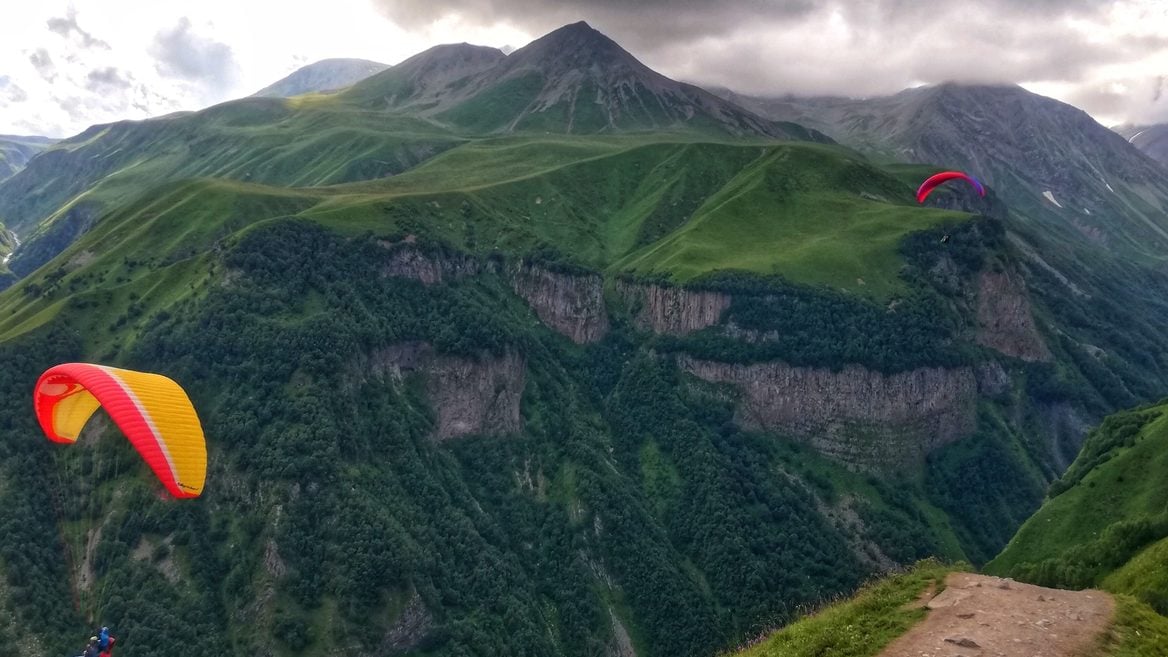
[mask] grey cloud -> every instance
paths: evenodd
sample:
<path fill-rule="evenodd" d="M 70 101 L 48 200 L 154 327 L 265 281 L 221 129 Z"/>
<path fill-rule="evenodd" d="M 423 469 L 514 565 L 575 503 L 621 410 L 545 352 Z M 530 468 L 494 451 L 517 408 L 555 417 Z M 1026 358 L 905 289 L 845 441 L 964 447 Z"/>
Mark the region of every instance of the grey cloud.
<path fill-rule="evenodd" d="M 558 2 L 539 0 L 452 0 L 436 3 L 431 0 L 373 0 L 382 12 L 395 22 L 407 27 L 419 27 L 446 16 L 457 15 L 471 23 L 510 23 L 538 34 L 578 20 L 585 20 L 629 47 L 650 48 L 663 42 L 695 36 L 724 34 L 746 21 L 796 19 L 815 10 L 818 3 L 814 0 L 734 0 L 716 3 L 705 0 L 641 0 L 634 3 L 627 0 L 565 0 Z"/>
<path fill-rule="evenodd" d="M 212 89 L 218 90 L 230 88 L 238 69 L 231 46 L 202 36 L 193 31 L 191 21 L 183 16 L 174 28 L 157 34 L 150 52 L 156 59 L 156 68 L 160 74 L 198 82 Z"/>
<path fill-rule="evenodd" d="M 76 10 L 72 6 L 67 10 L 67 14 L 65 18 L 58 17 L 50 18 L 47 22 L 48 30 L 67 38 L 75 33 L 84 48 L 91 48 L 96 47 L 108 50 L 110 46 L 104 41 L 95 37 L 79 25 L 76 19 Z"/>
<path fill-rule="evenodd" d="M 1112 115 L 1122 113 L 1128 106 L 1130 99 L 1127 94 L 1119 93 L 1105 88 L 1089 87 L 1083 87 L 1072 92 L 1064 101 L 1081 108 L 1091 108 L 1095 112 Z"/>
<path fill-rule="evenodd" d="M 0 100 L 5 101 L 4 105 L 23 102 L 28 99 L 28 95 L 26 91 L 18 85 L 9 77 L 5 75 L 0 75 Z"/>
<path fill-rule="evenodd" d="M 1083 85 L 1072 90 L 1063 100 L 1089 112 L 1122 118 L 1122 122 L 1137 124 L 1168 123 L 1168 98 L 1163 97 L 1164 76 L 1152 76 L 1143 78 L 1135 78 L 1111 80 L 1103 84 Z"/>
<path fill-rule="evenodd" d="M 69 96 L 62 98 L 55 98 L 57 105 L 67 113 L 72 120 L 77 121 L 85 120 L 87 112 L 85 108 L 87 104 L 83 98 L 76 96 Z"/>
<path fill-rule="evenodd" d="M 584 19 L 625 45 L 649 49 L 689 37 L 717 37 L 759 23 L 795 24 L 812 15 L 835 11 L 848 18 L 849 23 L 857 29 L 934 21 L 950 7 L 939 3 L 914 0 L 727 0 L 718 3 L 704 0 L 565 0 L 550 3 L 545 0 L 449 0 L 439 3 L 428 0 L 372 0 L 391 20 L 408 27 L 417 27 L 455 14 L 472 23 L 508 23 L 540 33 L 570 22 Z M 1046 22 L 1062 16 L 1092 16 L 1101 11 L 1101 4 L 1095 0 L 982 0 L 953 6 L 967 16 L 985 15 L 998 16 L 1001 20 L 1042 18 Z M 953 28 L 961 30 L 959 17 Z"/>
<path fill-rule="evenodd" d="M 48 51 L 43 48 L 40 48 L 29 54 L 29 60 L 42 78 L 52 83 L 57 77 L 56 67 Z"/>
<path fill-rule="evenodd" d="M 963 3 L 921 2 L 917 0 L 681 0 L 564 0 L 554 3 L 538 0 L 373 0 L 384 14 L 400 25 L 417 28 L 445 17 L 457 16 L 469 24 L 510 24 L 536 35 L 581 19 L 616 40 L 646 64 L 672 77 L 764 95 L 800 94 L 867 95 L 893 93 L 913 83 L 964 82 L 1053 82 L 1082 84 L 1104 65 L 1137 61 L 1157 50 L 1168 50 L 1168 37 L 1142 36 L 1111 42 L 1090 40 L 1073 26 L 1104 22 L 1114 3 L 1095 0 L 973 0 Z M 1094 112 L 1114 105 L 1099 94 L 1084 94 L 1099 105 L 1083 107 Z"/>
<path fill-rule="evenodd" d="M 94 69 L 87 73 L 85 87 L 90 90 L 97 92 L 108 92 L 116 90 L 129 88 L 132 83 L 129 78 L 128 74 L 124 75 L 116 67 L 102 67 L 104 68 Z"/>

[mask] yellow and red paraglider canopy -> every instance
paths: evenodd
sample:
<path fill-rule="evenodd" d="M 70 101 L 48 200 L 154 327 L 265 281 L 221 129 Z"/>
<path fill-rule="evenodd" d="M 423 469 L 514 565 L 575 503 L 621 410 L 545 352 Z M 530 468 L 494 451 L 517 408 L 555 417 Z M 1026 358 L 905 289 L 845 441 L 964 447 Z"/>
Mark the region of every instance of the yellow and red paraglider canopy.
<path fill-rule="evenodd" d="M 203 430 L 191 401 L 179 385 L 165 376 L 86 363 L 68 363 L 52 367 L 42 374 L 34 391 L 34 407 L 40 425 L 50 440 L 62 443 L 74 443 L 90 417 L 99 406 L 105 410 L 172 495 L 178 498 L 197 497 L 203 489 L 206 470 L 206 448 Z"/>

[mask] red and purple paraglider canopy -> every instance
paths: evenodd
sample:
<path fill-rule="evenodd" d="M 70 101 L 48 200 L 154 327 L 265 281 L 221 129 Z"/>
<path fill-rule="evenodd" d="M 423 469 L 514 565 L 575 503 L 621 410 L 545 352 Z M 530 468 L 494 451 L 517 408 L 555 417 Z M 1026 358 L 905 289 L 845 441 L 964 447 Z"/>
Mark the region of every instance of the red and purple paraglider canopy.
<path fill-rule="evenodd" d="M 957 179 L 962 179 L 966 181 L 974 187 L 980 196 L 985 196 L 985 190 L 982 184 L 978 180 L 967 174 L 957 171 L 945 171 L 934 175 L 925 180 L 921 185 L 917 191 L 916 196 L 918 203 L 923 203 L 926 197 L 938 186 L 950 180 Z"/>

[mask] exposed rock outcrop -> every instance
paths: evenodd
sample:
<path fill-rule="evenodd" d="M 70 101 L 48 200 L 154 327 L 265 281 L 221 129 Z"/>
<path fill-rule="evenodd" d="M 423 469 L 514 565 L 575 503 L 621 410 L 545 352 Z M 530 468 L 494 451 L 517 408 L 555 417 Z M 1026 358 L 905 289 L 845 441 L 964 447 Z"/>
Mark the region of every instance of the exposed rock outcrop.
<path fill-rule="evenodd" d="M 434 623 L 433 616 L 426 607 L 420 596 L 415 592 L 398 618 L 384 636 L 377 652 L 372 653 L 369 657 L 404 653 L 419 646 L 432 628 Z"/>
<path fill-rule="evenodd" d="M 977 381 L 972 369 L 922 368 L 889 376 L 851 365 L 837 372 L 828 369 L 795 367 L 779 362 L 745 365 L 729 364 L 681 357 L 681 367 L 705 381 L 732 384 L 739 390 L 735 419 L 746 429 L 774 431 L 800 438 L 822 453 L 859 468 L 891 468 L 917 463 L 932 449 L 966 436 L 974 430 L 976 417 Z"/>
<path fill-rule="evenodd" d="M 408 372 L 417 370 L 424 376 L 427 395 L 436 415 L 435 439 L 442 440 L 464 435 L 480 434 L 501 435 L 522 431 L 521 400 L 526 380 L 526 363 L 523 356 L 510 351 L 500 357 L 467 358 L 456 356 L 436 355 L 429 344 L 422 342 L 405 342 L 372 352 L 368 365 L 373 374 L 400 380 Z"/>
<path fill-rule="evenodd" d="M 659 333 L 683 335 L 717 324 L 725 310 L 729 308 L 731 301 L 730 295 L 720 292 L 651 285 L 620 283 L 617 290 L 637 308 L 635 320 L 638 326 Z"/>
<path fill-rule="evenodd" d="M 610 606 L 609 612 L 612 630 L 612 639 L 606 650 L 606 657 L 636 657 L 636 653 L 629 634 L 625 627 Z"/>
<path fill-rule="evenodd" d="M 1037 408 L 1042 428 L 1049 437 L 1051 450 L 1056 471 L 1061 473 L 1067 469 L 1077 456 L 1091 427 L 1098 423 L 1099 418 L 1084 419 L 1069 402 L 1039 404 Z"/>
<path fill-rule="evenodd" d="M 382 276 L 407 278 L 419 281 L 426 285 L 430 285 L 479 274 L 483 269 L 482 264 L 466 255 L 425 251 L 414 246 L 410 243 L 395 243 L 383 242 L 383 246 L 391 251 L 382 271 Z"/>
<path fill-rule="evenodd" d="M 996 361 L 988 361 L 978 365 L 975 370 L 978 390 L 981 395 L 992 398 L 1006 394 L 1010 390 L 1011 379 L 1001 364 Z"/>
<path fill-rule="evenodd" d="M 512 287 L 519 296 L 526 300 L 543 323 L 580 345 L 600 340 L 609 330 L 609 321 L 603 295 L 603 279 L 598 275 L 572 275 L 555 272 L 539 266 L 525 263 L 512 268 L 510 276 Z"/>
<path fill-rule="evenodd" d="M 977 298 L 978 343 L 996 350 L 1003 354 L 1027 361 L 1045 361 L 1051 359 L 1051 355 L 1036 326 L 1030 302 L 1020 275 L 1007 270 L 1002 272 L 984 271 L 979 275 Z"/>
<path fill-rule="evenodd" d="M 157 541 L 142 537 L 136 547 L 131 554 L 132 558 L 155 566 L 162 575 L 172 584 L 177 584 L 181 578 L 180 570 L 173 556 L 173 535 L 168 535 L 160 541 Z"/>

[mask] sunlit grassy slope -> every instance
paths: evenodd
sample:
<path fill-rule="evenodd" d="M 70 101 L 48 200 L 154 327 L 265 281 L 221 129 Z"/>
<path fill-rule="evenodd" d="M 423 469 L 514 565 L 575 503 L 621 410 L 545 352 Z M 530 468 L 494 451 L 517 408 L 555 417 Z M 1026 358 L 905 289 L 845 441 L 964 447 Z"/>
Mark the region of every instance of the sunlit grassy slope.
<path fill-rule="evenodd" d="M 363 111 L 338 103 L 327 95 L 297 99 L 255 98 L 236 101 L 184 116 L 94 126 L 79 135 L 57 143 L 29 164 L 29 168 L 0 187 L 0 213 L 19 234 L 31 229 L 34 224 L 80 196 L 103 211 L 113 210 L 152 185 L 195 177 L 214 177 L 284 186 L 309 186 L 384 177 L 404 171 L 465 140 L 426 122 L 410 117 Z"/>
<path fill-rule="evenodd" d="M 503 138 L 470 142 L 454 148 L 401 175 L 379 181 L 296 189 L 225 180 L 199 179 L 168 183 L 131 194 L 132 185 L 118 190 L 128 200 L 53 261 L 0 297 L 0 335 L 20 333 L 45 321 L 75 292 L 74 305 L 97 293 L 91 302 L 101 315 L 91 325 L 114 324 L 133 302 L 141 312 L 149 299 L 169 299 L 178 293 L 166 282 L 173 268 L 189 268 L 214 246 L 259 220 L 301 215 L 347 234 L 414 235 L 482 254 L 542 252 L 592 269 L 663 276 L 682 283 L 714 271 L 732 269 L 783 276 L 795 282 L 846 288 L 879 299 L 899 292 L 897 242 L 907 234 L 967 218 L 964 214 L 916 207 L 910 186 L 844 148 L 801 143 L 711 142 L 643 136 L 619 138 Z M 110 281 L 126 286 L 123 303 L 108 298 Z M 102 292 L 84 292 L 97 280 L 105 281 Z"/>
<path fill-rule="evenodd" d="M 114 344 L 114 337 L 129 339 L 137 332 L 120 330 L 126 323 L 146 317 L 207 285 L 209 253 L 217 241 L 231 236 L 255 221 L 294 214 L 312 205 L 317 197 L 290 190 L 219 180 L 194 180 L 163 185 L 104 218 L 97 228 L 82 237 L 54 261 L 0 295 L 0 336 L 18 334 L 46 323 L 66 306 L 89 350 L 99 352 Z"/>
<path fill-rule="evenodd" d="M 898 290 L 896 244 L 904 235 L 965 217 L 959 213 L 914 207 L 909 186 L 843 148 L 800 143 L 760 144 L 656 141 L 645 139 L 619 141 L 598 139 L 506 140 L 458 147 L 401 176 L 386 181 L 333 188 L 334 195 L 307 213 L 320 221 L 350 231 L 385 230 L 389 225 L 478 250 L 525 251 L 549 246 L 588 267 L 665 276 L 682 283 L 716 270 L 734 269 L 785 276 L 799 282 L 851 288 L 884 297 Z"/>

